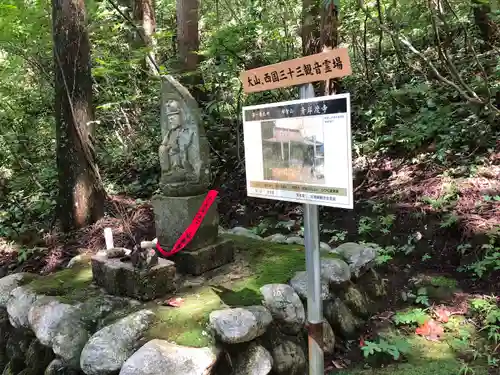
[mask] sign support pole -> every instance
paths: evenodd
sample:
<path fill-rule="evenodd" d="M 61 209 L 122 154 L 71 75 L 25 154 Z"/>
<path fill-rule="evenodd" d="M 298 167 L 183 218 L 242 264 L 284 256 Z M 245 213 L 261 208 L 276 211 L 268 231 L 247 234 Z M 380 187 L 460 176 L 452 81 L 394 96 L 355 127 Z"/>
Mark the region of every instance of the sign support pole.
<path fill-rule="evenodd" d="M 313 204 L 304 204 L 304 229 L 306 260 L 307 284 L 307 317 L 309 360 L 309 375 L 324 375 L 323 331 L 323 309 L 321 295 L 321 264 L 319 242 L 319 231 L 318 206 Z M 310 83 L 300 87 L 300 99 L 312 98 L 315 96 L 313 87 Z"/>

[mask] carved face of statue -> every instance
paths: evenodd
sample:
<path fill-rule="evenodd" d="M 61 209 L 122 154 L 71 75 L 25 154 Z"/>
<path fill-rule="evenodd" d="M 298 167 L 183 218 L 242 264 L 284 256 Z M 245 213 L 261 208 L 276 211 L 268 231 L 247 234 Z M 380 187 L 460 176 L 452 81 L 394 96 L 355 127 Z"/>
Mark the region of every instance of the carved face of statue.
<path fill-rule="evenodd" d="M 179 104 L 175 101 L 169 101 L 167 104 L 167 112 L 169 127 L 172 128 L 178 127 L 180 124 L 180 111 Z"/>

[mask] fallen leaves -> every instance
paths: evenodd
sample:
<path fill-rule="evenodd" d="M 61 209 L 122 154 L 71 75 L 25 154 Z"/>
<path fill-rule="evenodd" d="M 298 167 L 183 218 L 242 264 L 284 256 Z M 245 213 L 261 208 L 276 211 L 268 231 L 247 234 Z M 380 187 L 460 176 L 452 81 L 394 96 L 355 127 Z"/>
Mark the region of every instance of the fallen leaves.
<path fill-rule="evenodd" d="M 449 318 L 452 314 L 452 312 L 446 308 L 444 307 L 440 307 L 434 310 L 434 314 L 436 315 L 436 319 L 440 322 L 445 323 L 449 321 Z"/>
<path fill-rule="evenodd" d="M 179 297 L 175 297 L 177 298 L 172 298 L 163 302 L 163 305 L 165 305 L 173 307 L 179 307 L 184 303 L 184 299 Z"/>
<path fill-rule="evenodd" d="M 416 327 L 415 333 L 424 337 L 428 340 L 431 341 L 438 341 L 442 334 L 443 335 L 444 331 L 443 327 L 437 322 L 433 319 L 429 319 L 431 320 L 426 321 L 423 325 L 417 328 Z"/>

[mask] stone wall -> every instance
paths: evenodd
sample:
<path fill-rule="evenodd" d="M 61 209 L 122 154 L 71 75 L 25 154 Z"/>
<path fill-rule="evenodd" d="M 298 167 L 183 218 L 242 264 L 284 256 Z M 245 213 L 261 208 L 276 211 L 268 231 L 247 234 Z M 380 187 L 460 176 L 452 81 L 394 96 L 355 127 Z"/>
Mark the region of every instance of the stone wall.
<path fill-rule="evenodd" d="M 155 313 L 137 301 L 98 293 L 75 304 L 66 303 L 54 297 L 36 294 L 28 283 L 36 276 L 27 273 L 13 274 L 0 279 L 0 371 L 4 375 L 46 375 L 65 374 L 108 375 L 113 374 L 132 375 L 230 375 L 264 375 L 269 374 L 282 375 L 305 374 L 307 363 L 306 308 L 305 304 L 307 280 L 305 272 L 297 272 L 288 284 L 272 284 L 261 286 L 262 305 L 237 307 L 214 311 L 210 314 L 208 327 L 216 339 L 213 347 L 199 348 L 184 347 L 161 339 L 144 339 L 145 333 L 155 321 Z M 377 302 L 384 293 L 383 284 L 372 267 L 376 253 L 373 247 L 349 243 L 341 246 L 322 260 L 324 319 L 324 352 L 328 354 L 334 352 L 336 340 L 355 337 L 358 330 L 377 307 Z"/>

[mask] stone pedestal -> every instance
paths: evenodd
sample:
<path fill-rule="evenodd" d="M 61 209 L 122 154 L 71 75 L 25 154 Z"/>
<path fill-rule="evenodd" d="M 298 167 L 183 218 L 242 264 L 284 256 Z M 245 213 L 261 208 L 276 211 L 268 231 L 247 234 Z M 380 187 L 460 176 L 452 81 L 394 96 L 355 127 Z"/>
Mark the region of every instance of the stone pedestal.
<path fill-rule="evenodd" d="M 155 215 L 156 233 L 158 241 L 162 248 L 167 251 L 172 249 L 175 243 L 192 222 L 207 194 L 183 197 L 171 197 L 160 195 L 153 197 L 152 202 Z M 215 243 L 217 239 L 218 233 L 219 218 L 217 210 L 217 202 L 215 201 L 209 209 L 193 239 L 182 251 L 195 250 Z"/>
<path fill-rule="evenodd" d="M 234 245 L 231 240 L 223 239 L 219 239 L 216 243 L 196 250 L 185 251 L 181 251 L 173 256 L 172 259 L 176 264 L 177 268 L 180 272 L 197 276 L 213 269 L 232 262 L 234 258 Z"/>
<path fill-rule="evenodd" d="M 171 258 L 175 262 L 178 272 L 194 275 L 198 275 L 233 261 L 234 257 L 234 247 L 232 241 L 218 239 L 219 218 L 215 201 L 208 210 L 200 225 L 199 229 L 190 243 L 183 249 Z M 154 196 L 152 202 L 155 214 L 156 232 L 159 244 L 166 251 L 171 250 L 176 242 L 190 225 L 205 199 L 206 194 L 193 196 L 181 197 L 171 197 L 160 195 Z"/>
<path fill-rule="evenodd" d="M 129 297 L 145 301 L 154 299 L 163 296 L 176 290 L 175 278 L 176 274 L 176 270 L 175 263 L 166 259 L 159 259 L 159 264 L 153 267 L 149 270 L 139 271 L 135 269 L 130 262 L 123 262 L 118 258 L 107 258 L 106 256 L 96 255 L 91 258 L 91 262 L 94 282 L 112 295 Z"/>

